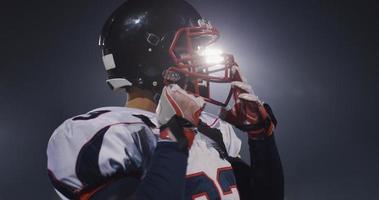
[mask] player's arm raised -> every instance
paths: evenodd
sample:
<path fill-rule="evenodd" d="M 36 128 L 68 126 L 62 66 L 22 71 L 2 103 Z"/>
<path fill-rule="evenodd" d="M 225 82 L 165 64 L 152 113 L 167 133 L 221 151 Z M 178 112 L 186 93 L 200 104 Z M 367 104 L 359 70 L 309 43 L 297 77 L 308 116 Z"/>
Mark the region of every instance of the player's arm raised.
<path fill-rule="evenodd" d="M 232 82 L 233 94 L 235 102 L 234 106 L 229 109 L 222 109 L 220 114 L 221 118 L 228 122 L 247 134 L 249 139 L 250 161 L 250 167 L 243 163 L 241 159 L 232 159 L 232 166 L 237 169 L 236 174 L 237 182 L 240 182 L 239 190 L 243 193 L 241 196 L 249 196 L 248 199 L 261 200 L 282 200 L 284 197 L 284 183 L 282 166 L 277 148 L 275 143 L 274 134 L 274 130 L 277 124 L 276 119 L 269 105 L 262 102 L 259 99 L 254 93 L 251 87 L 239 73 L 239 67 L 234 67 L 235 78 L 235 82 Z M 251 176 L 248 181 L 243 174 L 247 173 Z M 244 183 L 248 183 L 249 187 L 248 189 Z"/>
<path fill-rule="evenodd" d="M 136 193 L 136 199 L 141 200 L 147 199 L 151 200 L 158 199 L 168 199 L 177 200 L 184 199 L 185 185 L 185 177 L 187 165 L 188 151 L 192 144 L 195 133 L 193 129 L 198 125 L 200 115 L 203 109 L 204 101 L 200 98 L 189 94 L 176 85 L 169 85 L 164 88 L 158 105 L 157 112 L 158 121 L 160 125 L 160 137 L 153 158 L 151 167 Z"/>

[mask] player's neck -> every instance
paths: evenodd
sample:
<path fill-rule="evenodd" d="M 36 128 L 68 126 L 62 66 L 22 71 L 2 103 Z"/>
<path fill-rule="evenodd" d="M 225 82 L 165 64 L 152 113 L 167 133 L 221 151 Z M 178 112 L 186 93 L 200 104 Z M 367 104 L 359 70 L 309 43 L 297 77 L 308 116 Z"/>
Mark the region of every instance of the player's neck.
<path fill-rule="evenodd" d="M 155 112 L 157 104 L 153 101 L 153 94 L 152 92 L 148 90 L 145 90 L 135 87 L 132 88 L 131 87 L 128 93 L 128 99 L 125 105 L 126 107 L 135 108 L 147 111 L 154 112 Z"/>
<path fill-rule="evenodd" d="M 142 97 L 139 97 L 131 99 L 126 102 L 125 106 L 131 108 L 135 108 L 147 111 L 154 112 L 155 112 L 156 108 L 156 105 L 151 99 Z"/>

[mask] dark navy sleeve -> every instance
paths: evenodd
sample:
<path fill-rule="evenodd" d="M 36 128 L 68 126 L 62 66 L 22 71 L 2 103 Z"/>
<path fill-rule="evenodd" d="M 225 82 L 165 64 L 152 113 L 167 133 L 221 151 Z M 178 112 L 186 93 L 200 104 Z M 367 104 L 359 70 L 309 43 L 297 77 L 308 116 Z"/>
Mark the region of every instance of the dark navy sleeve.
<path fill-rule="evenodd" d="M 249 143 L 251 167 L 251 171 L 252 199 L 257 200 L 284 200 L 284 184 L 283 171 L 281 162 L 279 154 L 275 141 L 274 137 L 273 135 L 261 140 L 255 140 L 249 139 Z"/>
<path fill-rule="evenodd" d="M 184 199 L 185 185 L 185 178 L 187 163 L 188 156 L 188 152 L 183 152 L 185 151 L 179 149 L 177 143 L 171 142 L 158 142 L 156 149 L 153 156 L 151 164 L 144 179 L 142 181 L 137 190 L 135 194 L 135 200 L 180 200 Z"/>
<path fill-rule="evenodd" d="M 230 163 L 231 162 L 236 179 L 237 185 L 241 200 L 284 200 L 284 184 L 283 171 L 278 151 L 276 146 L 274 137 L 270 136 L 262 140 L 253 140 L 249 139 L 250 162 L 250 166 L 239 158 L 229 158 Z"/>

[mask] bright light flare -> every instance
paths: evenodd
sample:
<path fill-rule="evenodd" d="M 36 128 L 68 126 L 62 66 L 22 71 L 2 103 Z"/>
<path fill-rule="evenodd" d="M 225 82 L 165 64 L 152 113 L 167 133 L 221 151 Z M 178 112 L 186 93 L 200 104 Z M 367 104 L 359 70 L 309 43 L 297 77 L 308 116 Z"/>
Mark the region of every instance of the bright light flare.
<path fill-rule="evenodd" d="M 205 57 L 205 62 L 208 64 L 219 64 L 223 62 L 224 60 L 223 54 L 222 50 L 214 48 L 206 48 L 202 50 L 200 50 L 199 55 Z"/>

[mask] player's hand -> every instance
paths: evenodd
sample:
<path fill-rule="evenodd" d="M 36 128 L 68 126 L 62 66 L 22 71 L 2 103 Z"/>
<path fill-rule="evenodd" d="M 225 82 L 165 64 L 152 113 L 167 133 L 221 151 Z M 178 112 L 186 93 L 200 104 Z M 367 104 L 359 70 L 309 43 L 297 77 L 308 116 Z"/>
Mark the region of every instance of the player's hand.
<path fill-rule="evenodd" d="M 220 114 L 220 118 L 228 122 L 248 134 L 250 138 L 255 139 L 259 139 L 272 135 L 274 129 L 277 124 L 276 118 L 275 118 L 269 105 L 261 102 L 254 92 L 252 88 L 246 81 L 239 71 L 239 69 L 237 66 L 233 69 L 234 75 L 234 79 L 235 81 L 231 83 L 231 85 L 233 92 L 233 96 L 235 103 L 231 108 L 222 108 Z"/>
<path fill-rule="evenodd" d="M 200 97 L 196 97 L 188 93 L 177 85 L 175 84 L 171 84 L 163 88 L 159 103 L 156 110 L 158 121 L 161 126 L 160 140 L 168 141 L 173 141 L 178 142 L 179 146 L 181 147 L 185 146 L 189 148 L 192 144 L 194 137 L 194 133 L 193 129 L 197 127 L 200 120 L 200 116 L 205 104 L 204 100 Z"/>

